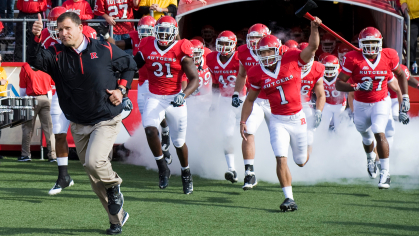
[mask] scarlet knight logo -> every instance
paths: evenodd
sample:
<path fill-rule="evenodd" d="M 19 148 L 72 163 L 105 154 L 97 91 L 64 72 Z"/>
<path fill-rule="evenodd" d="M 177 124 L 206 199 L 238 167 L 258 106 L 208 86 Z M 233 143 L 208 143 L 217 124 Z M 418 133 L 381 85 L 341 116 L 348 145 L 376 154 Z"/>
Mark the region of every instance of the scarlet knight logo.
<path fill-rule="evenodd" d="M 306 123 L 306 122 L 305 118 L 300 119 L 301 121 L 301 125 L 307 124 Z"/>
<path fill-rule="evenodd" d="M 96 52 L 92 52 L 91 54 L 90 52 L 91 58 L 92 59 L 98 58 L 98 57 Z"/>

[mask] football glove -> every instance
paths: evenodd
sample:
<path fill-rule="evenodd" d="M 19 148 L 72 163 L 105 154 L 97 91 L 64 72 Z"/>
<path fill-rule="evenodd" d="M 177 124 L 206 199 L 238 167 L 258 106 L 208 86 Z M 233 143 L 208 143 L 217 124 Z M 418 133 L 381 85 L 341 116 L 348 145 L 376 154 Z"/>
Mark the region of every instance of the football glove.
<path fill-rule="evenodd" d="M 410 100 L 408 95 L 403 95 L 403 100 L 401 106 L 401 111 L 402 111 L 406 113 L 410 110 Z"/>
<path fill-rule="evenodd" d="M 178 107 L 182 106 L 185 102 L 185 95 L 184 93 L 180 93 L 178 94 L 174 97 L 174 101 L 171 102 L 171 103 L 174 107 Z"/>
<path fill-rule="evenodd" d="M 239 107 L 242 102 L 243 104 L 243 101 L 238 98 L 240 97 L 236 94 L 235 93 L 232 97 L 232 106 L 237 108 L 238 107 Z"/>
<path fill-rule="evenodd" d="M 124 97 L 122 100 L 122 106 L 124 111 L 131 111 L 133 109 L 133 105 L 129 98 L 128 97 Z"/>
<path fill-rule="evenodd" d="M 409 123 L 410 120 L 409 117 L 406 112 L 400 111 L 399 114 L 399 121 L 405 125 Z"/>
<path fill-rule="evenodd" d="M 372 91 L 373 85 L 374 84 L 370 81 L 363 81 L 365 82 L 356 84 L 355 91 L 359 91 L 357 90 L 364 91 Z"/>
<path fill-rule="evenodd" d="M 316 128 L 320 125 L 322 116 L 322 112 L 320 110 L 316 110 L 316 111 L 314 115 L 314 128 Z"/>

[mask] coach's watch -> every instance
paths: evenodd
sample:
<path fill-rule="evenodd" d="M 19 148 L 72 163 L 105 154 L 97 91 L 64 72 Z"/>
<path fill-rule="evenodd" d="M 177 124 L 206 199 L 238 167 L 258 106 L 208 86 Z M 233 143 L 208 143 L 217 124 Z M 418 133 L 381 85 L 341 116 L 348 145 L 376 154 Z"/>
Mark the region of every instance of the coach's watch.
<path fill-rule="evenodd" d="M 116 88 L 119 89 L 121 91 L 122 95 L 125 95 L 126 93 L 126 89 L 121 87 Z"/>

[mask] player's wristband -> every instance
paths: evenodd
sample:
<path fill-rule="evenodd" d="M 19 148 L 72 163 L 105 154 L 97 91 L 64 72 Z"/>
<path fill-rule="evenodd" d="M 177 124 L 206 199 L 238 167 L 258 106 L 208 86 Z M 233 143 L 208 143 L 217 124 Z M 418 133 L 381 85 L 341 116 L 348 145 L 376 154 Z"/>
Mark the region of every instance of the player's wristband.
<path fill-rule="evenodd" d="M 405 98 L 409 98 L 409 95 L 407 94 L 403 94 L 402 97 Z"/>
<path fill-rule="evenodd" d="M 240 124 L 246 124 L 246 122 L 244 121 L 240 121 Z"/>
<path fill-rule="evenodd" d="M 232 94 L 235 95 L 239 95 L 239 92 L 236 91 Z"/>

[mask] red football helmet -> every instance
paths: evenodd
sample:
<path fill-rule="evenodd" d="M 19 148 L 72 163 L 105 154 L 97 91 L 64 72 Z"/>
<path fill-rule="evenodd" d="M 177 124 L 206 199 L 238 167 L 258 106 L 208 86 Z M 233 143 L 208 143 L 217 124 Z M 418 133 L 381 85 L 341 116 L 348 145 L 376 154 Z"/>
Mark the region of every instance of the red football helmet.
<path fill-rule="evenodd" d="M 325 67 L 325 70 L 324 75 L 327 77 L 333 77 L 337 75 L 338 74 L 339 66 L 339 60 L 336 56 L 332 55 L 327 55 L 327 56 L 323 58 L 322 63 Z"/>
<path fill-rule="evenodd" d="M 290 49 L 293 48 L 298 48 L 298 43 L 294 40 L 291 39 L 285 42 L 286 47 L 287 45 Z"/>
<path fill-rule="evenodd" d="M 204 46 L 202 42 L 196 39 L 194 39 L 190 40 L 193 46 L 193 59 L 195 64 L 200 64 L 202 60 L 202 56 L 204 55 Z"/>
<path fill-rule="evenodd" d="M 229 31 L 222 31 L 218 36 L 216 40 L 216 51 L 220 53 L 222 56 L 226 56 L 232 53 L 234 53 L 236 46 L 237 42 L 237 38 L 235 34 L 233 32 Z"/>
<path fill-rule="evenodd" d="M 289 47 L 285 45 L 281 45 L 279 49 L 279 55 L 282 57 L 290 48 Z"/>
<path fill-rule="evenodd" d="M 248 49 L 253 50 L 257 49 L 256 48 L 257 42 L 263 37 L 271 34 L 271 32 L 268 27 L 262 24 L 254 24 L 254 25 L 250 27 L 247 33 L 246 40 L 247 45 Z"/>
<path fill-rule="evenodd" d="M 343 62 L 343 58 L 345 54 L 351 51 L 353 51 L 353 49 L 347 45 L 345 44 L 341 44 L 338 48 L 338 57 L 341 63 Z"/>
<path fill-rule="evenodd" d="M 59 38 L 59 34 L 57 20 L 59 16 L 67 11 L 68 10 L 64 7 L 59 6 L 54 8 L 53 8 L 48 15 L 48 17 L 47 28 L 51 36 L 54 40 L 58 40 Z"/>
<path fill-rule="evenodd" d="M 210 25 L 205 25 L 201 30 L 201 34 L 202 38 L 209 42 L 214 38 L 215 34 L 215 29 Z"/>
<path fill-rule="evenodd" d="M 321 42 L 323 52 L 325 52 L 332 53 L 334 50 L 336 46 L 336 41 L 335 37 L 328 33 L 322 37 Z"/>
<path fill-rule="evenodd" d="M 380 54 L 378 53 L 382 51 L 382 39 L 383 39 L 381 34 L 380 31 L 373 27 L 367 27 L 361 31 L 358 38 L 359 42 L 359 46 L 362 50 L 363 55 L 375 55 Z M 369 42 L 370 43 L 365 43 L 365 42 Z"/>
<path fill-rule="evenodd" d="M 200 41 L 203 45 L 205 48 L 205 40 L 200 36 L 196 36 L 191 39 L 194 39 Z"/>
<path fill-rule="evenodd" d="M 257 52 L 259 59 L 260 64 L 264 66 L 271 66 L 275 64 L 282 59 L 282 55 L 286 52 L 280 52 L 282 44 L 280 40 L 276 37 L 272 35 L 266 35 L 268 36 L 264 36 L 262 39 L 261 38 L 257 44 Z M 275 53 L 272 55 L 262 56 L 262 52 L 265 51 L 271 50 L 274 49 Z M 282 50 L 286 49 L 287 48 L 282 48 Z"/>
<path fill-rule="evenodd" d="M 326 56 L 331 55 L 332 55 L 332 54 L 326 52 L 322 53 L 318 58 L 318 61 L 321 62 Z"/>
<path fill-rule="evenodd" d="M 173 17 L 169 16 L 162 16 L 162 17 L 158 19 L 155 25 L 154 29 L 154 33 L 157 41 L 160 46 L 167 46 L 174 41 L 178 33 L 178 26 L 176 21 Z"/>
<path fill-rule="evenodd" d="M 156 20 L 151 16 L 144 16 L 139 20 L 138 24 L 137 29 L 140 40 L 141 39 L 145 37 L 152 36 L 154 36 L 154 34 L 153 30 L 156 23 Z"/>
<path fill-rule="evenodd" d="M 302 51 L 304 49 L 310 44 L 306 42 L 303 42 L 299 44 L 297 48 Z"/>

